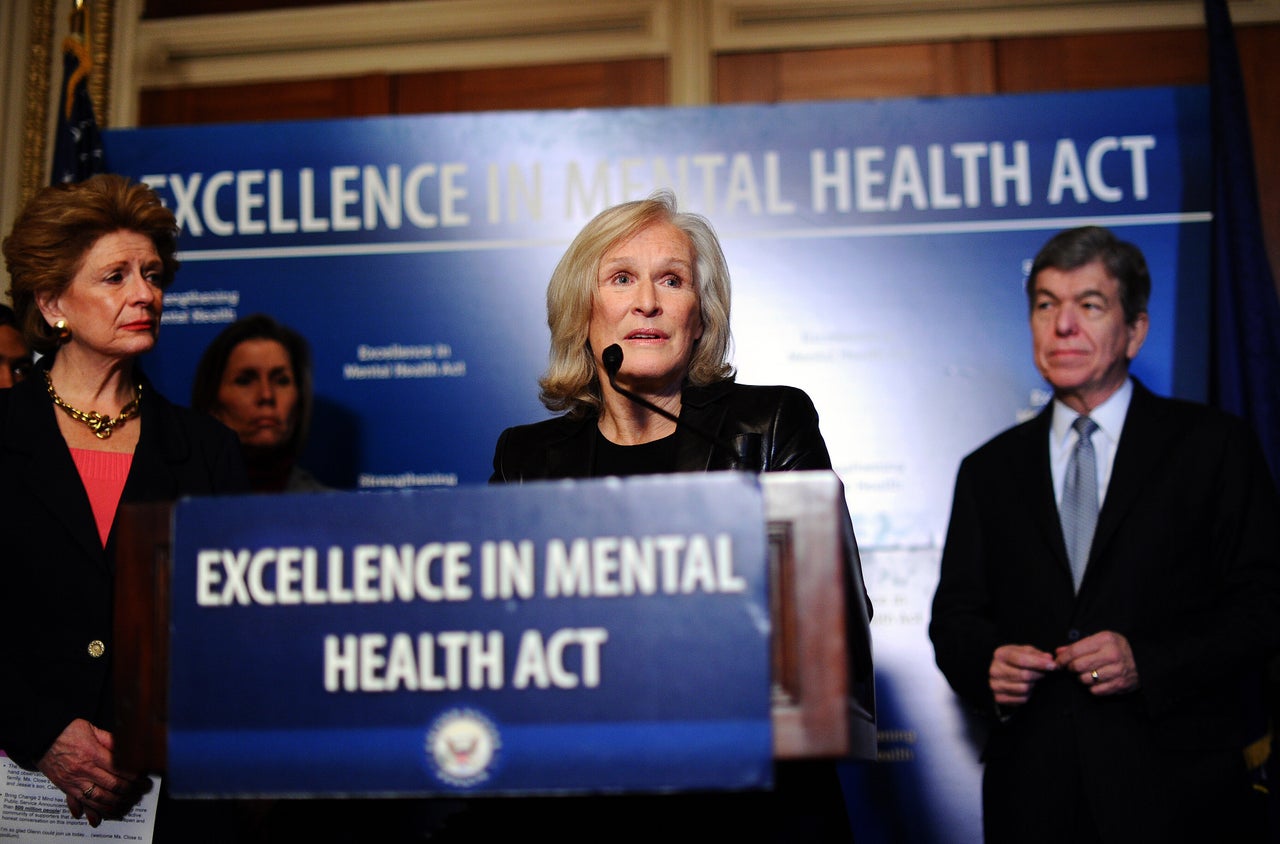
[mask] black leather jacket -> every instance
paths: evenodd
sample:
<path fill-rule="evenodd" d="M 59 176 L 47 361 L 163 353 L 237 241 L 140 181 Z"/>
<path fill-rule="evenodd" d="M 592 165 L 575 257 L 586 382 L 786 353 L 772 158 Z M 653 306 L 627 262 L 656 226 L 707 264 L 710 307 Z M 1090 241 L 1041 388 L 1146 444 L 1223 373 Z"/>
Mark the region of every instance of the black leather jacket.
<path fill-rule="evenodd" d="M 677 428 L 677 471 L 709 471 L 738 468 L 762 471 L 820 470 L 831 468 L 830 458 L 818 425 L 818 416 L 811 399 L 801 390 L 786 386 L 747 386 L 725 380 L 703 387 L 686 386 L 682 394 L 681 421 L 695 429 Z M 499 482 L 590 477 L 592 473 L 597 415 L 590 414 L 582 417 L 563 416 L 537 423 L 508 428 L 500 435 L 495 451 L 491 482 Z M 733 452 L 698 435 L 698 430 L 733 448 Z"/>
<path fill-rule="evenodd" d="M 721 837 L 769 841 L 789 839 L 798 828 L 815 840 L 852 840 L 839 780 L 831 760 L 787 760 L 778 765 L 774 791 L 715 794 L 629 795 L 612 798 L 560 798 L 520 801 L 519 814 L 494 820 L 500 831 L 493 838 L 518 834 L 519 830 L 557 824 L 571 805 L 582 829 L 602 830 L 622 815 L 642 837 L 662 838 L 675 828 L 687 832 L 679 840 Z M 831 470 L 831 463 L 813 403 L 802 390 L 785 386 L 745 386 L 726 380 L 704 387 L 685 386 L 676 438 L 676 471 L 695 472 L 740 468 L 758 471 Z M 591 477 L 598 417 L 594 412 L 581 417 L 564 416 L 504 430 L 496 444 L 491 483 Z M 869 641 L 870 602 L 866 614 L 851 613 L 848 629 L 856 639 L 856 660 L 867 677 L 859 685 L 874 712 L 874 688 Z M 851 574 L 864 597 L 860 567 L 850 525 Z"/>

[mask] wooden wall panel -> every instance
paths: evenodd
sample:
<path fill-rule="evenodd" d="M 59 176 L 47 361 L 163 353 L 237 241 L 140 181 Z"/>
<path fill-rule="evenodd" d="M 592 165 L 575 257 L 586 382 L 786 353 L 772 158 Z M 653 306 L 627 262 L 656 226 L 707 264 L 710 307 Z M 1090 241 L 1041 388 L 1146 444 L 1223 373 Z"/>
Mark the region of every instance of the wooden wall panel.
<path fill-rule="evenodd" d="M 666 101 L 666 63 L 660 59 L 565 64 L 533 67 L 434 72 L 233 85 L 144 90 L 140 97 L 139 126 L 354 117 L 359 116 L 493 110 L 591 108 L 664 105 Z"/>
<path fill-rule="evenodd" d="M 403 74 L 394 78 L 392 112 L 398 114 L 527 109 L 599 108 L 633 106 L 661 106 L 667 103 L 667 68 L 663 59 L 636 59 L 619 61 L 577 63 L 515 68 L 504 68 Z"/>
<path fill-rule="evenodd" d="M 717 58 L 714 69 L 716 97 L 717 102 L 722 104 L 737 103 L 774 103 L 794 98 L 784 96 L 782 74 L 780 66 L 784 58 L 784 54 L 769 52 L 765 53 L 731 54 Z"/>
<path fill-rule="evenodd" d="M 881 45 L 801 51 L 734 54 L 718 57 L 716 64 L 717 101 L 723 103 L 793 101 L 811 99 L 852 99 L 902 96 L 935 96 L 990 93 L 995 90 L 994 56 L 991 42 L 977 40 L 921 44 Z"/>
<path fill-rule="evenodd" d="M 139 126 L 311 119 L 383 115 L 391 113 L 391 79 L 383 73 L 359 77 L 150 90 L 141 91 L 139 102 Z"/>
<path fill-rule="evenodd" d="M 1202 30 L 1175 30 L 1169 31 L 1115 33 L 1003 39 L 996 43 L 998 91 L 1009 92 L 1074 90 L 1142 86 L 1200 84 L 1208 79 L 1207 37 Z"/>

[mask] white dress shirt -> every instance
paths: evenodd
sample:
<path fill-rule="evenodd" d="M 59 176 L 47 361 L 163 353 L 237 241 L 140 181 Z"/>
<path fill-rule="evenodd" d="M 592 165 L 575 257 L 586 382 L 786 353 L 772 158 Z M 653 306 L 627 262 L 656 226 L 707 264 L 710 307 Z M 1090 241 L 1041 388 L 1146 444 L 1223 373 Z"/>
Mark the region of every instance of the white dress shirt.
<path fill-rule="evenodd" d="M 1122 386 L 1100 405 L 1087 414 L 1099 426 L 1091 438 L 1095 450 L 1098 479 L 1098 501 L 1100 509 L 1104 502 L 1121 432 L 1133 392 L 1132 380 L 1127 378 Z M 1056 503 L 1061 507 L 1067 467 L 1078 437 L 1071 424 L 1080 414 L 1055 398 L 1053 405 L 1053 415 L 1049 438 L 1049 452 Z"/>

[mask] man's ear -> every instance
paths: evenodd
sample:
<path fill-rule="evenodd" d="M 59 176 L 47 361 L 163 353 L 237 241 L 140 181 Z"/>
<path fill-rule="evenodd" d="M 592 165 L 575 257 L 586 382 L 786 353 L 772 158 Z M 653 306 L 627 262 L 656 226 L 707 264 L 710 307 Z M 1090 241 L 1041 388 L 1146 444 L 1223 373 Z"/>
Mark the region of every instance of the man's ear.
<path fill-rule="evenodd" d="M 1136 357 L 1146 339 L 1149 328 L 1149 316 L 1145 311 L 1138 314 L 1133 322 L 1127 326 L 1128 334 L 1128 340 L 1126 350 L 1127 359 L 1131 361 Z"/>

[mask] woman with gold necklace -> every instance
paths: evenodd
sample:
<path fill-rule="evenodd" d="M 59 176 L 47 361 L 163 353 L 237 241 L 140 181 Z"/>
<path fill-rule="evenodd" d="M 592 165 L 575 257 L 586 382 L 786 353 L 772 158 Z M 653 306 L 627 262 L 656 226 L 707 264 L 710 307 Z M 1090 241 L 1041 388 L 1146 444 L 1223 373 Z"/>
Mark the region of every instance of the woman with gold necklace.
<path fill-rule="evenodd" d="M 21 766 L 41 771 L 65 793 L 68 811 L 94 825 L 129 811 L 146 780 L 116 767 L 112 756 L 113 702 L 111 675 L 113 636 L 114 522 L 120 503 L 247 490 L 247 482 L 235 436 L 209 418 L 172 405 L 152 388 L 136 365 L 137 357 L 155 347 L 164 292 L 177 270 L 175 218 L 151 189 L 119 176 L 102 175 L 81 183 L 44 188 L 26 205 L 3 247 L 17 319 L 29 344 L 43 355 L 32 376 L 0 395 L 0 684 L 0 747 Z"/>

